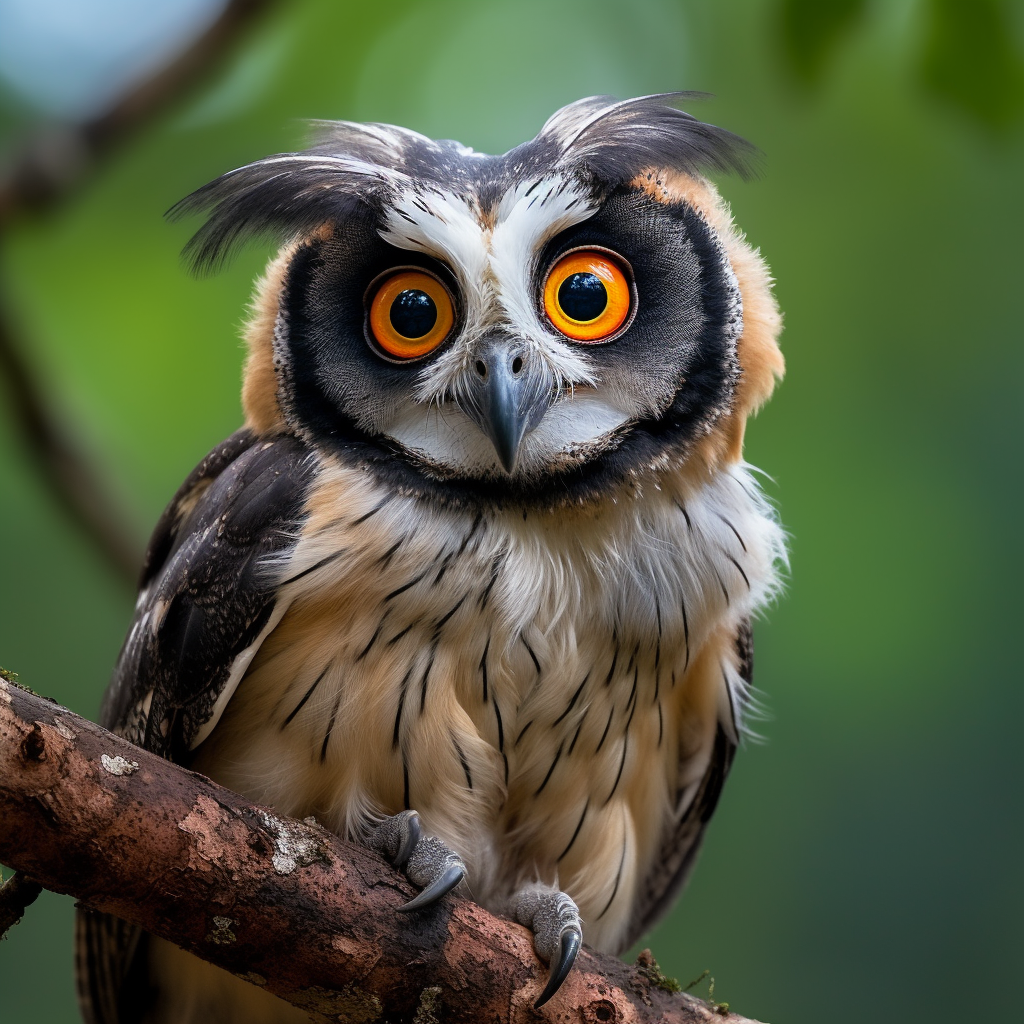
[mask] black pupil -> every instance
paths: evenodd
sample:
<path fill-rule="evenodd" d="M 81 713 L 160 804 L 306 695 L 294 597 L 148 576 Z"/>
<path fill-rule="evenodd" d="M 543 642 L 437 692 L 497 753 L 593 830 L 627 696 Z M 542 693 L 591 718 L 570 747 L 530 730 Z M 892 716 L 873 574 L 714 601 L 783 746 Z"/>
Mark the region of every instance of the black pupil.
<path fill-rule="evenodd" d="M 399 293 L 392 303 L 390 314 L 390 320 L 393 328 L 401 336 L 408 339 L 418 339 L 428 334 L 437 322 L 437 308 L 432 298 L 423 291 L 416 289 L 408 289 Z"/>
<path fill-rule="evenodd" d="M 581 322 L 587 322 L 595 319 L 603 313 L 607 305 L 608 299 L 604 283 L 594 273 L 581 272 L 570 275 L 560 286 L 558 292 L 558 302 L 563 313 L 571 319 Z"/>

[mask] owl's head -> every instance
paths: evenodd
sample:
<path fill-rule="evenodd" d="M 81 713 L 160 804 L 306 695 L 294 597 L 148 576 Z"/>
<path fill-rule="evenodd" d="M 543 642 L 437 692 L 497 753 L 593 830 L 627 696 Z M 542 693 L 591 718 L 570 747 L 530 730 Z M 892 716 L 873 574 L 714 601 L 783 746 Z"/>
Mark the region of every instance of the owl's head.
<path fill-rule="evenodd" d="M 381 124 L 323 123 L 310 150 L 268 157 L 224 175 L 185 199 L 174 212 L 212 211 L 187 249 L 198 269 L 211 269 L 244 236 L 271 232 L 285 241 L 257 293 L 243 397 L 249 425 L 261 432 L 292 431 L 319 447 L 374 467 L 406 488 L 448 499 L 556 503 L 585 501 L 613 484 L 687 465 L 704 475 L 723 459 L 738 458 L 746 415 L 767 397 L 783 365 L 775 342 L 779 321 L 766 268 L 736 230 L 706 171 L 746 171 L 750 145 L 669 105 L 677 96 L 656 96 L 618 102 L 605 97 L 587 98 L 557 111 L 534 139 L 500 156 L 481 155 L 453 141 L 434 141 L 406 129 Z"/>

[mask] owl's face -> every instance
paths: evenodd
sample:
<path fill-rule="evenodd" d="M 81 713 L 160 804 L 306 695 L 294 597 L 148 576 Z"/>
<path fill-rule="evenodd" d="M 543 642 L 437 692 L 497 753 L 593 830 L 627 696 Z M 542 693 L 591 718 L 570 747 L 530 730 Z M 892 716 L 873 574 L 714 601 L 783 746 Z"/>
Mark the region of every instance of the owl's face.
<path fill-rule="evenodd" d="M 652 98 L 618 104 L 598 97 L 558 111 L 535 139 L 498 158 L 383 125 L 325 124 L 321 142 L 307 153 L 275 156 L 226 175 L 186 201 L 189 207 L 215 205 L 213 218 L 192 242 L 198 263 L 210 265 L 241 232 L 272 227 L 292 235 L 265 281 L 246 391 L 254 417 L 277 419 L 317 444 L 371 462 L 414 489 L 527 501 L 582 500 L 610 481 L 680 461 L 732 411 L 743 370 L 737 346 L 743 329 L 743 293 L 727 248 L 736 239 L 712 189 L 697 175 L 701 166 L 740 166 L 743 143 Z M 665 185 L 673 171 L 682 188 Z"/>

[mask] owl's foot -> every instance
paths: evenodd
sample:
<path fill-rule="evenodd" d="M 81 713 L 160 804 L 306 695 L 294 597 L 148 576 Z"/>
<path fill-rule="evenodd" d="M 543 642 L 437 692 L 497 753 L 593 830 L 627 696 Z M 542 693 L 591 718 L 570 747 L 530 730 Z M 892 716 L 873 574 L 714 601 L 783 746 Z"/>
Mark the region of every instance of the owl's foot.
<path fill-rule="evenodd" d="M 461 858 L 436 837 L 423 835 L 417 811 L 408 810 L 387 818 L 368 833 L 366 844 L 403 872 L 412 883 L 423 888 L 419 894 L 398 910 L 405 912 L 414 911 L 432 905 L 457 886 L 466 876 L 466 868 Z"/>
<path fill-rule="evenodd" d="M 534 1005 L 535 1009 L 541 1007 L 556 993 L 571 969 L 582 942 L 582 926 L 577 905 L 567 894 L 538 883 L 519 890 L 510 900 L 510 913 L 513 918 L 533 931 L 535 949 L 539 957 L 551 965 L 550 975 L 546 986 Z"/>

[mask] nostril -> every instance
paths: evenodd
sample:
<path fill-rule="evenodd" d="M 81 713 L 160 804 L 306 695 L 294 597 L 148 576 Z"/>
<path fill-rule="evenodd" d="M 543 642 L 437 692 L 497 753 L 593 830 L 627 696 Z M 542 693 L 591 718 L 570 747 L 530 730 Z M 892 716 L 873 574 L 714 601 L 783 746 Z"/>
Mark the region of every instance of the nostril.
<path fill-rule="evenodd" d="M 518 375 L 522 371 L 523 365 L 523 360 L 520 356 L 516 356 L 511 365 L 513 375 Z"/>
<path fill-rule="evenodd" d="M 481 378 L 486 378 L 487 374 L 487 368 L 482 360 L 477 360 L 475 364 L 475 369 L 478 374 Z"/>

